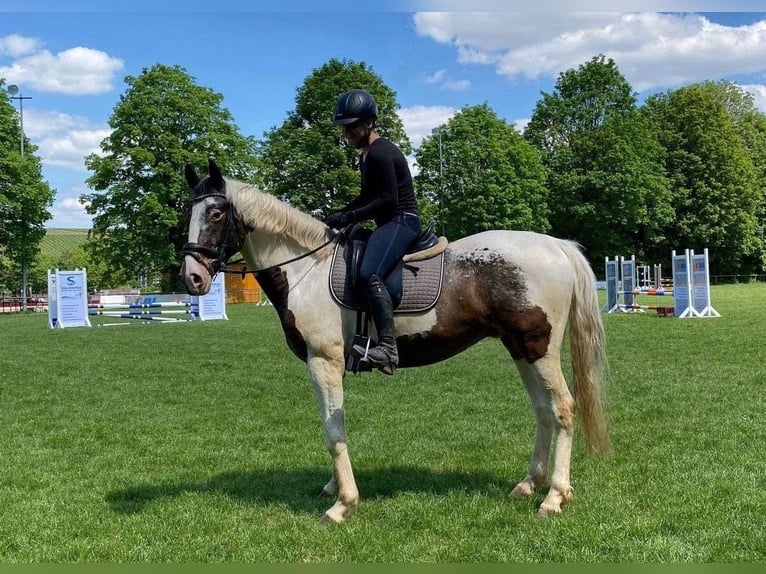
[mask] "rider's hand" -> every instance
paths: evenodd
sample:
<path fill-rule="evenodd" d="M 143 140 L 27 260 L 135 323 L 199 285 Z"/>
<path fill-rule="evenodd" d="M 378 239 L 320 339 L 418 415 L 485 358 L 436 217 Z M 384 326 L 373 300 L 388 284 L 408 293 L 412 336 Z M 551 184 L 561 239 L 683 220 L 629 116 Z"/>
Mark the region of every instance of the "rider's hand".
<path fill-rule="evenodd" d="M 329 227 L 334 229 L 338 229 L 343 228 L 352 223 L 352 217 L 346 212 L 337 212 L 329 215 L 325 220 L 325 224 Z"/>

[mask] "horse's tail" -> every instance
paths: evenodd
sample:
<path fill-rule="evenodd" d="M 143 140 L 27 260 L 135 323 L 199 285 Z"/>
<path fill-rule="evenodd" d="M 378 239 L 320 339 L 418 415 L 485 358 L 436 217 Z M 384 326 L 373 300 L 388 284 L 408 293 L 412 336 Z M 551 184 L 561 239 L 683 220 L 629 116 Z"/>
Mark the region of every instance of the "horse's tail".
<path fill-rule="evenodd" d="M 574 275 L 574 284 L 569 315 L 569 323 L 573 376 L 573 392 L 583 431 L 588 454 L 608 454 L 611 450 L 611 442 L 609 437 L 607 416 L 606 393 L 604 377 L 606 369 L 605 334 L 597 293 L 595 276 L 587 260 L 576 243 L 565 241 L 563 248 L 572 264 Z"/>

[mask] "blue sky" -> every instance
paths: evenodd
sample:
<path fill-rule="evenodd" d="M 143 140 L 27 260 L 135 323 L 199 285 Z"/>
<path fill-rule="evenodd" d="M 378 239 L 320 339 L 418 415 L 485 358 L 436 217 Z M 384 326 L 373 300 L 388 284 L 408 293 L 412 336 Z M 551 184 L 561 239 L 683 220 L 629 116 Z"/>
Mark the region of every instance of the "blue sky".
<path fill-rule="evenodd" d="M 24 129 L 43 162 L 44 176 L 57 193 L 48 227 L 90 227 L 91 221 L 76 199 L 86 191 L 83 157 L 95 151 L 108 132 L 107 120 L 125 89 L 124 79 L 158 63 L 182 66 L 201 85 L 221 93 L 242 134 L 261 138 L 267 130 L 282 123 L 305 79 L 332 57 L 366 62 L 397 94 L 402 122 L 415 145 L 463 106 L 487 103 L 505 120 L 520 127 L 529 118 L 542 91 L 551 92 L 559 73 L 582 64 L 601 52 L 613 58 L 640 98 L 697 81 L 726 79 L 737 82 L 753 94 L 760 109 L 766 112 L 766 12 L 692 12 L 694 3 L 704 9 L 756 9 L 747 2 L 663 3 L 677 12 L 656 12 L 661 7 L 624 6 L 632 12 L 616 13 L 584 0 L 564 8 L 542 1 L 538 11 L 509 12 L 508 3 L 473 1 L 471 9 L 489 12 L 464 12 L 459 2 L 402 2 L 387 11 L 343 12 L 340 3 L 315 4 L 284 2 L 277 7 L 240 9 L 235 3 L 164 3 L 133 0 L 128 8 L 107 10 L 94 1 L 69 1 L 65 13 L 58 2 L 39 2 L 13 3 L 0 1 L 0 78 L 17 85 L 24 97 Z"/>

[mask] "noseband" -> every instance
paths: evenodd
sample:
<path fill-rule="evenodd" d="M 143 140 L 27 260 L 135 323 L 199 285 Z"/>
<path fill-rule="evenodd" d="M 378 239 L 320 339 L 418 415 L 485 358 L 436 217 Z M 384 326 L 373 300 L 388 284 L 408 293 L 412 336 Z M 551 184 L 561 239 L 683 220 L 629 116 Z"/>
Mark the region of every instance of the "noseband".
<path fill-rule="evenodd" d="M 216 190 L 206 192 L 194 197 L 192 200 L 193 205 L 209 197 L 217 197 L 222 198 L 227 201 L 227 218 L 225 234 L 219 247 L 213 248 L 194 242 L 188 242 L 182 247 L 181 254 L 191 256 L 201 264 L 206 267 L 211 276 L 214 276 L 217 272 L 225 270 L 227 258 L 226 249 L 231 236 L 235 228 L 235 213 L 232 205 L 224 193 Z M 199 258 L 200 255 L 213 261 L 210 265 Z"/>

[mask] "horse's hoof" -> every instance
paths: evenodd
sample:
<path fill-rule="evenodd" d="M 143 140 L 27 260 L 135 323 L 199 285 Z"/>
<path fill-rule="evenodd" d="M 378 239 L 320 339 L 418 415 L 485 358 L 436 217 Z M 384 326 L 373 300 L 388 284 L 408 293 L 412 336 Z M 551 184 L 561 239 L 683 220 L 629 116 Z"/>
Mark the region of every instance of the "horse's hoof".
<path fill-rule="evenodd" d="M 547 507 L 542 504 L 535 514 L 535 517 L 539 519 L 545 519 L 549 517 L 554 516 L 561 514 L 561 508 L 552 507 Z"/>
<path fill-rule="evenodd" d="M 548 494 L 538 510 L 536 514 L 539 518 L 545 518 L 549 516 L 557 515 L 562 512 L 563 507 L 571 503 L 574 497 L 573 491 L 571 487 L 567 487 L 560 490 L 551 490 Z"/>
<path fill-rule="evenodd" d="M 534 494 L 534 488 L 527 483 L 520 483 L 510 492 L 510 496 L 514 498 L 527 498 Z"/>
<path fill-rule="evenodd" d="M 339 524 L 340 522 L 336 520 L 327 513 L 325 513 L 322 518 L 321 518 L 319 523 L 321 527 L 325 528 L 330 526 L 332 525 Z"/>
<path fill-rule="evenodd" d="M 356 505 L 349 506 L 338 501 L 329 509 L 324 514 L 320 521 L 320 526 L 326 526 L 332 524 L 339 524 L 350 518 L 356 512 Z"/>
<path fill-rule="evenodd" d="M 334 498 L 336 493 L 332 493 L 324 489 L 322 489 L 317 496 L 322 499 L 330 498 Z"/>

